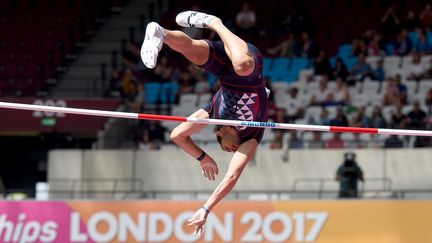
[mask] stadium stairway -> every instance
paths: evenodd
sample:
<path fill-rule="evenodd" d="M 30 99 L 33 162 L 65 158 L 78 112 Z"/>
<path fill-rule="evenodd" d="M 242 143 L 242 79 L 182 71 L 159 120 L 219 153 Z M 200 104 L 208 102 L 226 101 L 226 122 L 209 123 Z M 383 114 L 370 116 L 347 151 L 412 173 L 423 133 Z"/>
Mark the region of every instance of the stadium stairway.
<path fill-rule="evenodd" d="M 104 91 L 103 74 L 108 79 L 111 72 L 111 67 L 114 63 L 121 65 L 121 58 L 122 48 L 127 48 L 128 41 L 135 39 L 139 39 L 142 34 L 141 28 L 146 22 L 145 17 L 150 16 L 151 5 L 155 4 L 156 0 L 133 0 L 117 14 L 113 14 L 89 42 L 84 44 L 84 50 L 80 55 L 76 57 L 72 65 L 70 65 L 58 84 L 53 90 L 52 96 L 57 97 L 77 97 L 84 98 L 102 96 Z M 106 67 L 104 72 L 102 66 Z"/>

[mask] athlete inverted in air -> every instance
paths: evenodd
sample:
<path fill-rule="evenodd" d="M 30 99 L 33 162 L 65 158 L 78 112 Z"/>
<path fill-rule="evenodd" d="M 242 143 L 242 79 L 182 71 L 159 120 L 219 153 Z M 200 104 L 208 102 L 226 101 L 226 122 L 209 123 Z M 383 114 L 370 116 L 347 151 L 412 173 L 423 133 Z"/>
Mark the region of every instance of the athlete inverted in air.
<path fill-rule="evenodd" d="M 252 121 L 267 121 L 267 94 L 263 77 L 263 61 L 259 50 L 254 46 L 244 41 L 226 28 L 218 17 L 200 12 L 186 11 L 177 15 L 176 20 L 177 24 L 184 27 L 208 28 L 216 32 L 223 41 L 199 40 L 192 39 L 182 32 L 164 29 L 159 24 L 152 22 L 147 25 L 144 41 L 141 50 L 141 57 L 145 65 L 149 68 L 154 68 L 156 64 L 158 55 L 164 43 L 174 50 L 182 54 L 191 62 L 219 78 L 221 86 L 209 104 L 192 114 L 191 117 L 202 118 L 211 118 Z M 230 192 L 236 183 L 245 167 L 254 154 L 264 132 L 264 128 L 222 126 L 216 133 L 217 139 L 224 151 L 234 152 L 227 172 L 224 178 L 204 205 L 199 209 L 189 221 L 189 226 L 196 226 L 195 233 L 200 233 L 208 215 L 212 208 Z M 215 161 L 193 142 L 191 135 L 200 132 L 206 125 L 185 122 L 176 127 L 171 134 L 171 139 L 186 152 L 200 162 L 204 176 L 213 181 L 218 173 L 218 167 Z"/>

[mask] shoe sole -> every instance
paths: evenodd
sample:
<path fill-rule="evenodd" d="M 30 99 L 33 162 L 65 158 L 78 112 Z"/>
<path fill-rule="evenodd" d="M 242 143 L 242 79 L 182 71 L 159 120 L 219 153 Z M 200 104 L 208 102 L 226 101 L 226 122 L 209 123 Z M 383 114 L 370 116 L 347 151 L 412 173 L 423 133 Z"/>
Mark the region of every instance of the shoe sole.
<path fill-rule="evenodd" d="M 155 35 L 155 31 L 156 31 L 155 25 L 151 24 L 149 24 L 146 29 L 144 42 L 143 42 L 140 53 L 141 53 L 141 58 L 143 62 L 146 67 L 151 69 L 155 67 L 156 65 L 158 55 L 159 51 L 159 48 L 151 45 L 146 42 L 151 41 L 151 37 Z"/>

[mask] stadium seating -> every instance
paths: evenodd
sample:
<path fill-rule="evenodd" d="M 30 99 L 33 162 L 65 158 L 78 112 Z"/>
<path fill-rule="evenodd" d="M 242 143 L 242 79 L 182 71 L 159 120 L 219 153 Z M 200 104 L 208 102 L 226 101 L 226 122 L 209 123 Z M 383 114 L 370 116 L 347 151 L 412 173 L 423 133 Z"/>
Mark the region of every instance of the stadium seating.
<path fill-rule="evenodd" d="M 66 1 L 52 1 L 48 0 L 28 1 L 22 0 L 18 1 L 3 1 L 0 5 L 0 32 L 9 34 L 3 34 L 0 43 L 0 88 L 0 95 L 35 95 L 38 90 L 46 89 L 46 80 L 55 76 L 58 67 L 66 65 L 67 55 L 75 51 L 76 43 L 85 40 L 86 35 L 85 30 L 95 29 L 95 18 L 100 17 L 107 9 L 111 2 L 98 0 L 80 1 L 76 0 Z"/>

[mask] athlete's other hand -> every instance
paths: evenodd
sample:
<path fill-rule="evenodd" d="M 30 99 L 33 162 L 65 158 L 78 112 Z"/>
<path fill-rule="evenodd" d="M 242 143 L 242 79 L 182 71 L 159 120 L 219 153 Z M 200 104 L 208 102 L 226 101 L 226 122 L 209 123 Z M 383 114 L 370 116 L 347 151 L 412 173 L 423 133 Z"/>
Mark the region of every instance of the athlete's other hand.
<path fill-rule="evenodd" d="M 200 163 L 202 170 L 203 175 L 210 180 L 214 181 L 216 176 L 218 173 L 218 167 L 215 161 L 208 155 L 206 155 L 202 161 Z"/>
<path fill-rule="evenodd" d="M 206 219 L 208 215 L 206 211 L 204 209 L 200 209 L 195 212 L 195 213 L 188 221 L 187 219 L 188 225 L 189 226 L 195 226 L 194 236 L 196 236 L 200 237 L 202 233 L 202 229 L 205 223 L 206 223 Z"/>

